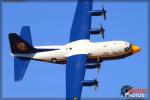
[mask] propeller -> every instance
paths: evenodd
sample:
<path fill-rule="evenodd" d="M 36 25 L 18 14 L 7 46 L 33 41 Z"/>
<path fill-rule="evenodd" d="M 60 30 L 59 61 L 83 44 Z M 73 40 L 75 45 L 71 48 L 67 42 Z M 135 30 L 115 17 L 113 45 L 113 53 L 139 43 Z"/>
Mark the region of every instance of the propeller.
<path fill-rule="evenodd" d="M 99 86 L 99 84 L 98 86 L 99 80 L 98 82 L 96 78 L 94 81 L 95 85 L 94 90 L 96 91 Z"/>
<path fill-rule="evenodd" d="M 106 15 L 107 11 L 105 9 L 103 4 L 103 0 L 102 1 L 102 9 L 104 18 L 106 21 Z"/>
<path fill-rule="evenodd" d="M 103 15 L 105 20 L 107 19 L 106 16 L 107 11 L 104 9 L 104 6 L 102 10 L 103 11 Z"/>
<path fill-rule="evenodd" d="M 98 64 L 97 71 L 98 74 L 101 67 L 101 64 Z"/>
<path fill-rule="evenodd" d="M 104 35 L 105 30 L 101 24 L 100 33 L 101 34 L 103 39 L 105 38 Z"/>

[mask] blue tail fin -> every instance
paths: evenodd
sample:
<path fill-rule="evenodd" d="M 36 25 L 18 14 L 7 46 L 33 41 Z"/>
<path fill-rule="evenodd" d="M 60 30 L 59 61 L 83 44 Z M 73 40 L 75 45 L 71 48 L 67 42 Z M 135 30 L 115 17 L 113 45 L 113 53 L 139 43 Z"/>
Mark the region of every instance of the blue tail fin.
<path fill-rule="evenodd" d="M 23 26 L 19 37 L 16 33 L 13 33 L 9 34 L 9 39 L 12 53 L 15 54 L 22 54 L 31 53 L 35 51 L 36 49 L 32 46 L 32 42 L 30 28 L 29 26 Z M 14 80 L 16 81 L 20 81 L 22 80 L 24 76 L 30 61 L 30 59 L 21 57 L 14 57 Z"/>
<path fill-rule="evenodd" d="M 20 37 L 26 41 L 30 44 L 32 44 L 32 41 L 30 27 L 28 26 L 23 26 L 20 34 Z"/>

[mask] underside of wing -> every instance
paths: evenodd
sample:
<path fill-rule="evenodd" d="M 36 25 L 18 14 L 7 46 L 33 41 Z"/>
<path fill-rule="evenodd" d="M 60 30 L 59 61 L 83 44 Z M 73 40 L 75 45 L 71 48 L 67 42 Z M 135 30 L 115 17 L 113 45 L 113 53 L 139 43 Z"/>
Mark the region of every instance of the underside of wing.
<path fill-rule="evenodd" d="M 67 60 L 66 73 L 66 96 L 67 100 L 79 100 L 81 96 L 82 88 L 82 81 L 84 80 L 85 70 L 85 68 L 86 70 L 85 65 L 87 61 L 87 55 L 83 54 L 79 55 L 70 56 Z"/>
<path fill-rule="evenodd" d="M 92 10 L 92 4 L 93 0 L 78 0 L 78 2 L 74 18 L 70 34 L 70 42 L 71 42 L 82 39 L 90 39 L 90 31 L 89 31 L 91 27 L 91 15 L 90 11 Z"/>

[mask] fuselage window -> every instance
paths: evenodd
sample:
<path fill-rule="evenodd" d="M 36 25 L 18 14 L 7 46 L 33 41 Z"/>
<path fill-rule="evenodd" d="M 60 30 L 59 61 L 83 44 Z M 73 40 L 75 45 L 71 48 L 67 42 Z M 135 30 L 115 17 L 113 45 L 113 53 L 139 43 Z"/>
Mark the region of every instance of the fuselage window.
<path fill-rule="evenodd" d="M 103 47 L 107 47 L 109 45 L 105 44 L 104 43 Z"/>
<path fill-rule="evenodd" d="M 125 43 L 125 45 L 128 45 L 128 43 Z"/>

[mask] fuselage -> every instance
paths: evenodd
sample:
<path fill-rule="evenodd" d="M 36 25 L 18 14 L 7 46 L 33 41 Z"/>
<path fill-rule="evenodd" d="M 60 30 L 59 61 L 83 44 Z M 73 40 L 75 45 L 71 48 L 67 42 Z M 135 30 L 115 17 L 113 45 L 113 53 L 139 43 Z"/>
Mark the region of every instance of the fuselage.
<path fill-rule="evenodd" d="M 51 63 L 55 63 L 62 64 L 66 63 L 67 57 L 74 56 L 72 55 L 84 54 L 88 54 L 88 62 L 94 62 L 107 60 L 111 60 L 123 58 L 131 55 L 141 50 L 140 49 L 140 48 L 136 46 L 131 44 L 131 43 L 123 41 L 116 41 L 98 42 L 92 42 L 88 40 L 79 40 L 67 44 L 63 46 L 35 46 L 35 48 L 40 49 L 47 49 L 44 51 L 40 51 L 35 53 L 21 54 L 14 54 L 15 56 L 29 58 L 35 60 L 43 61 Z"/>

